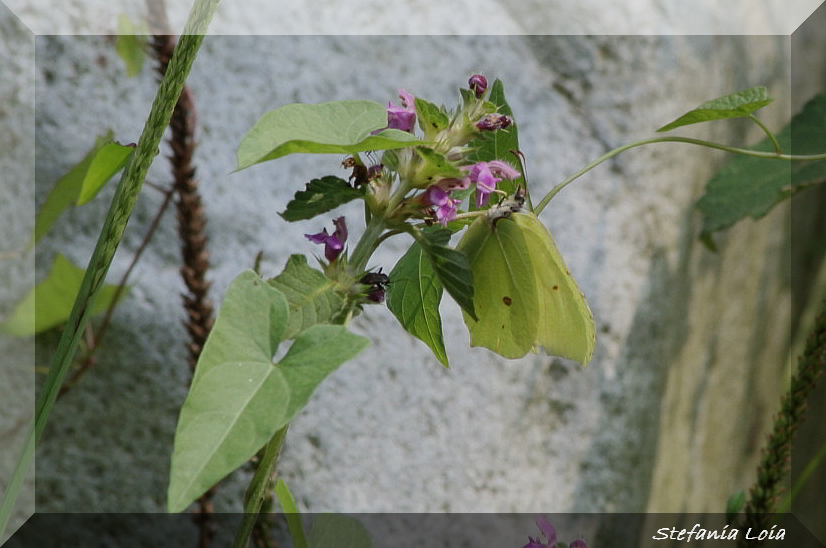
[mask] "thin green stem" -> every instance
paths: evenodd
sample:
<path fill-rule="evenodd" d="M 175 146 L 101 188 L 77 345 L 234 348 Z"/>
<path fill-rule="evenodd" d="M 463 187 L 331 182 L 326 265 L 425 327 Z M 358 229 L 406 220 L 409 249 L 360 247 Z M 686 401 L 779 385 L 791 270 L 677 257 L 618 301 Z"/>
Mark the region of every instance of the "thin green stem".
<path fill-rule="evenodd" d="M 90 315 L 91 306 L 99 293 L 149 168 L 157 152 L 160 141 L 202 42 L 208 25 L 220 0 L 196 0 L 166 75 L 160 85 L 135 151 L 131 154 L 115 194 L 64 331 L 50 365 L 48 375 L 35 408 L 34 445 L 38 442 L 43 432 Z M 8 490 L 0 507 L 0 538 L 3 534 L 18 493 L 14 490 Z M 26 448 L 11 480 L 10 485 L 21 483 L 33 458 L 34 451 L 29 451 L 29 440 Z"/>
<path fill-rule="evenodd" d="M 537 215 L 544 209 L 553 197 L 569 184 L 578 178 L 607 160 L 624 151 L 643 145 L 666 142 L 680 142 L 722 150 L 733 153 L 761 158 L 794 161 L 809 161 L 826 159 L 826 153 L 814 155 L 791 155 L 757 151 L 729 146 L 704 140 L 674 136 L 663 136 L 650 138 L 624 145 L 610 151 L 587 165 L 583 168 L 554 187 L 539 203 L 533 211 Z"/>
<path fill-rule="evenodd" d="M 289 423 L 276 432 L 267 445 L 263 456 L 245 496 L 244 513 L 241 525 L 238 530 L 232 548 L 246 548 L 252 531 L 257 519 L 264 499 L 269 489 L 270 484 L 289 427 Z"/>
<path fill-rule="evenodd" d="M 383 216 L 375 213 L 367 224 L 363 234 L 349 258 L 349 266 L 352 273 L 357 274 L 364 271 L 370 257 L 380 243 L 380 239 L 385 228 L 385 220 Z"/>
<path fill-rule="evenodd" d="M 752 120 L 765 132 L 768 137 L 772 142 L 774 147 L 777 154 L 782 154 L 782 148 L 776 138 L 774 134 L 770 131 L 768 127 L 763 124 L 752 112 L 747 116 Z"/>

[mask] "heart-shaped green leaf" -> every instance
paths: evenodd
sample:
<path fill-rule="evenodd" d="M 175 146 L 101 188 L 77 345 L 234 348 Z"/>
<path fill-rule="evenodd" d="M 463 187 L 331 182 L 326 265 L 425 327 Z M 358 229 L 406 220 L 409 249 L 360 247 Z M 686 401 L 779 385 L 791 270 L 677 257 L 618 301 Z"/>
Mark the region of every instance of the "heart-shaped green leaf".
<path fill-rule="evenodd" d="M 336 289 L 336 284 L 322 272 L 309 266 L 305 255 L 295 254 L 290 256 L 281 274 L 267 282 L 280 290 L 287 299 L 290 311 L 289 322 L 284 338 L 291 339 L 312 325 L 323 323 L 333 323 L 333 319 L 344 309 L 345 299 Z"/>
<path fill-rule="evenodd" d="M 370 343 L 367 339 L 352 334 L 340 325 L 317 325 L 301 332 L 281 362 L 273 364 L 272 359 L 288 325 L 288 301 L 279 290 L 263 281 L 253 271 L 246 271 L 233 281 L 199 360 L 189 393 L 180 414 L 171 465 L 168 504 L 170 512 L 180 512 L 215 483 L 249 459 L 303 408 L 320 382 L 345 361 L 355 356 Z"/>

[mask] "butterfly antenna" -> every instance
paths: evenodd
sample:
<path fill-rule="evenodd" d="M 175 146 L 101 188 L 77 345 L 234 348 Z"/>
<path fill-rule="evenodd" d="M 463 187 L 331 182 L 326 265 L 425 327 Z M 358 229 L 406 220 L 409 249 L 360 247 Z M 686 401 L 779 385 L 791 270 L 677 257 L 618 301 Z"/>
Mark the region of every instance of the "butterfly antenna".
<path fill-rule="evenodd" d="M 524 189 L 522 193 L 523 194 L 528 205 L 528 209 L 532 211 L 532 205 L 529 194 L 527 186 L 527 169 L 526 165 L 525 156 L 523 152 L 519 150 L 510 150 L 510 152 L 516 156 L 521 169 L 522 177 L 521 177 L 524 184 Z"/>

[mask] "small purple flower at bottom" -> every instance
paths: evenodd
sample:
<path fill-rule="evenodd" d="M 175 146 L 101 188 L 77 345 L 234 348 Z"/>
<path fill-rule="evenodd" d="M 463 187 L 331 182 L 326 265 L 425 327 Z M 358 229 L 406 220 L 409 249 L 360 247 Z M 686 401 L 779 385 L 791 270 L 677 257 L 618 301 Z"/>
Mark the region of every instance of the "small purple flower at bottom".
<path fill-rule="evenodd" d="M 388 101 L 388 128 L 394 129 L 398 129 L 403 131 L 412 132 L 416 121 L 415 99 L 410 93 L 403 89 L 399 90 L 399 96 L 402 100 L 403 107 L 396 106 Z"/>
<path fill-rule="evenodd" d="M 569 548 L 588 548 L 588 546 L 584 540 L 580 539 L 578 539 L 569 544 Z"/>
<path fill-rule="evenodd" d="M 345 219 L 343 216 L 333 220 L 335 231 L 329 235 L 325 227 L 320 233 L 312 234 L 304 234 L 311 241 L 318 244 L 324 244 L 325 248 L 324 252 L 327 260 L 331 263 L 336 261 L 342 251 L 348 235 Z"/>
<path fill-rule="evenodd" d="M 536 521 L 536 524 L 547 540 L 546 544 L 540 540 L 529 537 L 529 543 L 522 548 L 555 548 L 557 540 L 557 536 L 555 528 L 544 516 L 540 516 Z"/>
<path fill-rule="evenodd" d="M 423 202 L 425 206 L 434 206 L 437 220 L 444 226 L 456 218 L 457 212 L 457 206 L 461 201 L 450 198 L 449 192 L 443 189 L 437 184 L 429 187 L 425 192 L 423 196 Z"/>

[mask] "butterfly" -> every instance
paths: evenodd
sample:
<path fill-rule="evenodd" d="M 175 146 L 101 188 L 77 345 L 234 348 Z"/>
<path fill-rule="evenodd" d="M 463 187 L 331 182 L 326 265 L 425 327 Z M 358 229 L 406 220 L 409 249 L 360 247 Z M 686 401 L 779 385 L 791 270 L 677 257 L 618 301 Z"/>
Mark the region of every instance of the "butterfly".
<path fill-rule="evenodd" d="M 596 341 L 595 321 L 584 295 L 569 271 L 549 232 L 533 213 L 524 208 L 524 195 L 517 192 L 514 196 L 493 207 L 474 221 L 463 236 L 457 248 L 466 254 L 473 274 L 474 286 L 474 304 L 478 322 L 464 312 L 464 319 L 471 334 L 471 346 L 483 346 L 507 358 L 519 358 L 542 347 L 550 354 L 572 359 L 586 365 L 592 358 Z"/>

